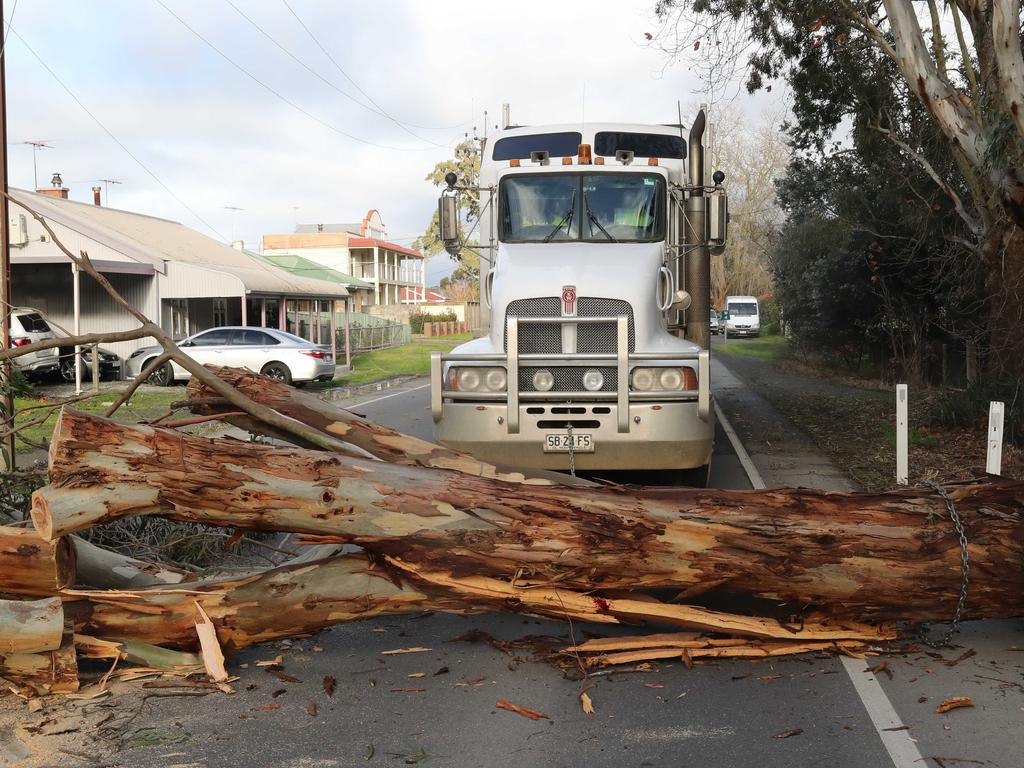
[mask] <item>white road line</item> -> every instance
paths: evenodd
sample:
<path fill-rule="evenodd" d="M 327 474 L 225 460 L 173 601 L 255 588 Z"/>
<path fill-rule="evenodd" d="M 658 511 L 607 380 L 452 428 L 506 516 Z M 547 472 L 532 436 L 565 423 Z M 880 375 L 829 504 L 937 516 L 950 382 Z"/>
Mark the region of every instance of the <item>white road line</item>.
<path fill-rule="evenodd" d="M 864 660 L 842 657 L 841 661 L 877 732 L 892 761 L 895 768 L 920 768 L 925 762 L 915 742 L 906 730 L 895 731 L 883 730 L 904 725 L 881 685 Z M 754 489 L 763 489 L 767 486 L 731 424 L 716 401 L 715 406 L 716 415 Z"/>
<path fill-rule="evenodd" d="M 429 383 L 420 386 L 396 392 L 369 400 L 357 402 L 353 404 L 353 407 L 360 406 L 364 406 L 397 396 L 424 389 L 430 387 Z"/>
<path fill-rule="evenodd" d="M 877 731 L 896 768 L 919 768 L 926 763 L 915 742 L 910 736 L 907 730 L 884 730 L 890 728 L 898 728 L 905 725 L 865 660 L 843 657 L 841 660 Z"/>
<path fill-rule="evenodd" d="M 715 412 L 717 418 L 728 438 L 754 490 L 766 489 L 766 485 L 760 474 L 731 424 L 721 409 L 717 402 L 715 402 Z"/>

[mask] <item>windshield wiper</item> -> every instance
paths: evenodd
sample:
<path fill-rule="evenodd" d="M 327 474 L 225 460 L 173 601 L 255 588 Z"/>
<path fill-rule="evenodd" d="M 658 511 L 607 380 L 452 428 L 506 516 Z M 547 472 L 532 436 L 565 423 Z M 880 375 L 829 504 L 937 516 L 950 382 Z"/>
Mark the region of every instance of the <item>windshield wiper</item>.
<path fill-rule="evenodd" d="M 590 208 L 586 192 L 584 190 L 583 195 L 583 200 L 588 219 L 599 228 L 601 232 L 605 235 L 610 242 L 617 242 L 608 232 Z"/>
<path fill-rule="evenodd" d="M 564 227 L 568 228 L 571 224 L 574 214 L 576 192 L 574 191 L 571 198 L 569 209 L 556 226 L 543 240 L 543 242 L 548 242 Z"/>

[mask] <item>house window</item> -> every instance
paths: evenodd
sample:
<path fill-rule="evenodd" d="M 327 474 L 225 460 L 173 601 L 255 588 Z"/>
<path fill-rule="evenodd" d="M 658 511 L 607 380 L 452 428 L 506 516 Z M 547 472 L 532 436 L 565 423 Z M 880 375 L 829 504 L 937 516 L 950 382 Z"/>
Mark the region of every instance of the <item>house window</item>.
<path fill-rule="evenodd" d="M 183 339 L 189 335 L 188 322 L 188 305 L 186 299 L 174 299 L 169 300 L 171 315 L 171 330 L 172 338 L 177 339 Z"/>
<path fill-rule="evenodd" d="M 224 298 L 215 298 L 213 301 L 213 323 L 215 327 L 223 326 L 227 325 L 227 300 Z"/>

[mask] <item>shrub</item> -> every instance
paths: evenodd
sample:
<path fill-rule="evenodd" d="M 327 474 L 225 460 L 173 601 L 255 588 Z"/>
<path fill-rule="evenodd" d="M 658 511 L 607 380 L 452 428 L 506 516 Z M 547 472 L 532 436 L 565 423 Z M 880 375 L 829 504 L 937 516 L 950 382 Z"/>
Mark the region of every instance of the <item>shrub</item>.
<path fill-rule="evenodd" d="M 1000 401 L 1004 403 L 1004 442 L 1024 446 L 1024 385 L 1019 381 L 1008 382 L 981 382 L 968 385 L 964 390 L 946 390 L 935 400 L 927 416 L 930 424 L 936 426 L 973 428 L 986 425 L 990 401 Z"/>
<path fill-rule="evenodd" d="M 412 334 L 422 334 L 424 331 L 424 324 L 427 322 L 442 322 L 457 321 L 458 319 L 454 311 L 445 311 L 447 312 L 436 314 L 420 313 L 410 314 L 410 326 Z"/>

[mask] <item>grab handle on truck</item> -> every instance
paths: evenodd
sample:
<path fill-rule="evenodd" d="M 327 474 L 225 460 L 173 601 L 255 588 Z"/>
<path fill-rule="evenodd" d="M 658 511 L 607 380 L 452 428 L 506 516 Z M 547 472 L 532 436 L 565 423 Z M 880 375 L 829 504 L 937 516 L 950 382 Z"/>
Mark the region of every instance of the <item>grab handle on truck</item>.
<path fill-rule="evenodd" d="M 710 354 L 709 350 L 701 350 L 698 354 L 698 415 L 701 420 L 708 421 L 710 417 L 711 404 L 710 391 Z"/>
<path fill-rule="evenodd" d="M 660 311 L 665 312 L 669 310 L 673 305 L 675 301 L 675 280 L 671 271 L 665 265 L 659 268 L 659 275 L 656 300 Z"/>

